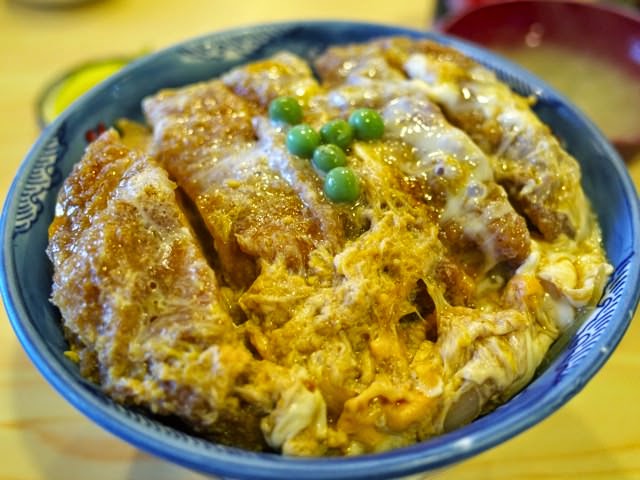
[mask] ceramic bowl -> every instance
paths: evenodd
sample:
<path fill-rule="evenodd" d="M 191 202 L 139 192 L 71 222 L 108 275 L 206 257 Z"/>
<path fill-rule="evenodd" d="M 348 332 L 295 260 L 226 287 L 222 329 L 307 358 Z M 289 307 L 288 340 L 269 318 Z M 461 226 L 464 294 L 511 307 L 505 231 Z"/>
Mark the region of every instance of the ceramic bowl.
<path fill-rule="evenodd" d="M 305 22 L 261 25 L 216 33 L 191 40 L 134 62 L 78 100 L 45 129 L 22 163 L 7 197 L 0 223 L 1 288 L 8 316 L 21 343 L 35 365 L 59 393 L 84 414 L 109 431 L 145 451 L 200 472 L 235 478 L 260 479 L 382 479 L 433 471 L 475 455 L 514 436 L 547 417 L 575 395 L 603 365 L 624 334 L 637 304 L 640 284 L 638 196 L 620 158 L 595 127 L 547 85 L 522 70 L 480 48 L 440 35 L 381 25 L 340 22 Z M 61 330 L 59 313 L 49 302 L 52 270 L 45 254 L 48 226 L 53 217 L 57 190 L 87 146 L 86 134 L 124 117 L 141 120 L 140 99 L 162 88 L 182 85 L 217 76 L 237 65 L 287 49 L 310 59 L 332 44 L 365 41 L 374 37 L 398 34 L 429 38 L 456 48 L 489 67 L 521 94 L 538 96 L 537 113 L 550 127 L 582 165 L 585 189 L 600 219 L 606 251 L 616 269 L 598 306 L 582 323 L 557 341 L 533 381 L 512 400 L 463 428 L 415 445 L 383 453 L 347 458 L 292 458 L 270 453 L 254 453 L 209 442 L 170 426 L 140 410 L 128 409 L 113 402 L 90 382 L 81 377 L 75 364 L 62 355 L 67 347 Z"/>

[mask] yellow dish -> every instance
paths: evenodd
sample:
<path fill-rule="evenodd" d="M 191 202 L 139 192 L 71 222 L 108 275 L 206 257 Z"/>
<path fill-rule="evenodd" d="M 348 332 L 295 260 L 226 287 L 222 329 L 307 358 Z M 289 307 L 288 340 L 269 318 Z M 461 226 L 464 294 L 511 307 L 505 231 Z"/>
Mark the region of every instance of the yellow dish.
<path fill-rule="evenodd" d="M 41 95 L 37 104 L 37 115 L 40 126 L 45 127 L 53 121 L 57 116 L 82 95 L 118 71 L 131 61 L 131 57 L 118 57 L 91 61 L 74 68 L 47 86 Z"/>

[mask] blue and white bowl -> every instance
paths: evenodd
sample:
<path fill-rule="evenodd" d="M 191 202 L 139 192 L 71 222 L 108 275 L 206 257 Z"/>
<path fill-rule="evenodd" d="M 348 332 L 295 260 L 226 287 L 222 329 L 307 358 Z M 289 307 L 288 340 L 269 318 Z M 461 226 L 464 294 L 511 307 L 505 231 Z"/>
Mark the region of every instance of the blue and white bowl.
<path fill-rule="evenodd" d="M 540 80 L 483 49 L 440 35 L 381 25 L 333 22 L 306 22 L 262 25 L 217 33 L 191 40 L 135 62 L 81 98 L 44 131 L 20 167 L 7 198 L 0 223 L 2 272 L 0 284 L 8 315 L 22 345 L 42 374 L 68 401 L 101 426 L 143 450 L 200 472 L 236 478 L 265 479 L 371 479 L 395 477 L 436 470 L 488 449 L 541 421 L 578 393 L 607 360 L 627 329 L 638 301 L 640 282 L 638 252 L 640 245 L 638 197 L 624 165 L 602 134 L 572 106 Z M 58 312 L 49 302 L 52 269 L 45 254 L 48 226 L 53 218 L 57 189 L 84 152 L 86 132 L 124 117 L 141 120 L 140 99 L 165 87 L 174 87 L 217 76 L 237 65 L 261 58 L 285 49 L 310 59 L 332 44 L 365 41 L 374 37 L 398 34 L 428 38 L 454 47 L 496 71 L 499 76 L 521 94 L 535 94 L 539 99 L 535 109 L 582 165 L 584 187 L 598 215 L 608 256 L 616 269 L 597 308 L 582 324 L 558 340 L 534 380 L 521 393 L 493 412 L 460 429 L 434 439 L 386 453 L 349 458 L 290 458 L 268 453 L 254 453 L 211 443 L 173 428 L 140 411 L 123 408 L 106 397 L 96 386 L 81 377 L 75 364 L 62 355 L 66 348 Z"/>

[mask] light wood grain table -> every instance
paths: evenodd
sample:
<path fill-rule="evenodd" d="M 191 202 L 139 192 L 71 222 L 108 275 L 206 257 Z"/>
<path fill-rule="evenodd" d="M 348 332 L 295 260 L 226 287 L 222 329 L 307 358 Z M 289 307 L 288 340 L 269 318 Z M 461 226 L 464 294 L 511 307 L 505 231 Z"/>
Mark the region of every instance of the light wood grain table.
<path fill-rule="evenodd" d="M 432 4 L 427 0 L 382 1 L 326 0 L 307 2 L 289 0 L 249 1 L 218 0 L 101 0 L 73 8 L 55 9 L 31 8 L 15 1 L 0 0 L 0 197 L 4 198 L 19 164 L 38 134 L 34 111 L 35 98 L 44 84 L 74 64 L 96 57 L 135 54 L 145 49 L 158 49 L 181 40 L 218 29 L 272 20 L 334 18 L 384 22 L 420 28 L 428 27 Z M 640 320 L 636 318 L 626 336 L 607 364 L 578 396 L 547 420 L 504 444 L 446 471 L 438 479 L 509 479 L 530 480 L 553 479 L 626 480 L 640 478 Z M 145 454 L 100 429 L 66 403 L 43 379 L 25 356 L 2 310 L 0 318 L 0 480 L 162 480 L 198 479 L 203 477 Z M 629 167 L 640 186 L 640 166 L 640 162 Z"/>

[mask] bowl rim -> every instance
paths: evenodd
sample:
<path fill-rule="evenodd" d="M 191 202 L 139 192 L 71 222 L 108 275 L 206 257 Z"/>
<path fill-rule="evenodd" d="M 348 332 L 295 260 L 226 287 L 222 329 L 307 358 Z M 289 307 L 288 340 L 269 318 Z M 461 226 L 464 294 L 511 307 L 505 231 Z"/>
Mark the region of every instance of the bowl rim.
<path fill-rule="evenodd" d="M 621 318 L 621 326 L 606 337 L 606 349 L 594 357 L 577 372 L 557 385 L 563 387 L 553 398 L 544 393 L 545 402 L 533 410 L 525 409 L 494 423 L 483 423 L 481 428 L 474 428 L 478 421 L 467 426 L 425 442 L 383 453 L 350 457 L 329 457 L 296 458 L 267 453 L 254 454 L 233 447 L 203 446 L 203 440 L 185 443 L 183 438 L 170 435 L 170 426 L 158 430 L 150 419 L 148 424 L 131 421 L 127 416 L 127 410 L 105 400 L 95 393 L 97 386 L 77 382 L 29 321 L 22 292 L 17 288 L 15 259 L 12 255 L 12 236 L 9 228 L 15 215 L 18 200 L 16 193 L 25 182 L 25 173 L 37 155 L 74 110 L 90 102 L 96 92 L 109 87 L 125 76 L 165 55 L 192 43 L 227 35 L 250 35 L 255 28 L 265 25 L 286 28 L 311 26 L 324 29 L 339 26 L 382 29 L 387 35 L 402 34 L 429 39 L 460 49 L 466 54 L 479 54 L 497 64 L 507 65 L 525 78 L 535 80 L 534 85 L 546 85 L 534 77 L 482 48 L 435 32 L 426 32 L 392 25 L 364 22 L 318 20 L 265 23 L 217 31 L 184 41 L 136 60 L 79 99 L 44 130 L 21 164 L 9 190 L 0 219 L 0 233 L 2 240 L 0 251 L 0 289 L 11 325 L 28 356 L 49 383 L 76 408 L 99 425 L 138 448 L 191 469 L 208 474 L 228 475 L 237 478 L 272 479 L 284 478 L 319 479 L 338 478 L 369 479 L 417 473 L 441 468 L 491 448 L 541 421 L 573 397 L 603 365 L 621 339 L 631 320 L 640 295 L 640 285 L 636 282 L 635 289 L 625 297 L 626 318 Z M 584 121 L 589 134 L 599 137 L 627 199 L 636 199 L 630 206 L 629 212 L 634 241 L 634 252 L 640 250 L 640 213 L 635 188 L 622 161 L 594 126 L 577 111 L 576 116 Z M 630 277 L 640 279 L 640 261 L 631 265 Z M 151 434 L 150 427 L 155 428 L 156 438 Z M 548 88 L 557 98 L 564 98 Z"/>

